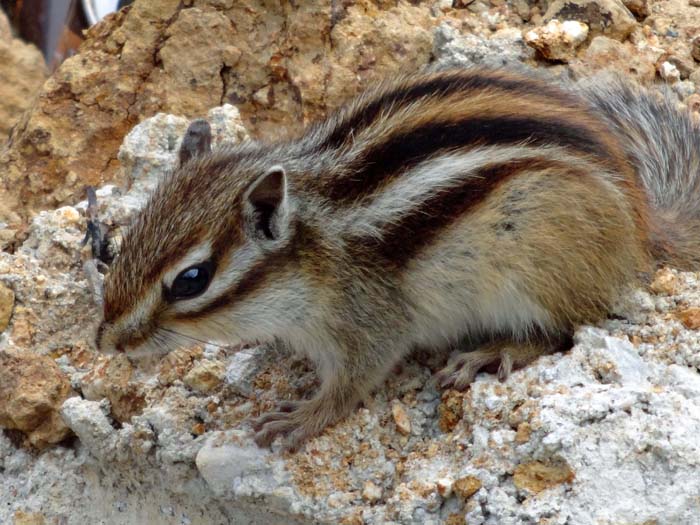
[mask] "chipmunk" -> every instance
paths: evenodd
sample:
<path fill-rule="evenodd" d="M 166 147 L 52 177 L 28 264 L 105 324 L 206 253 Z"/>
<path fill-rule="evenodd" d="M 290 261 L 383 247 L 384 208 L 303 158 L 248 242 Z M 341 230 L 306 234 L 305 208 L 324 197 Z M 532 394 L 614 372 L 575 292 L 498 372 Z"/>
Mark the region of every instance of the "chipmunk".
<path fill-rule="evenodd" d="M 620 292 L 659 261 L 685 268 L 700 267 L 700 130 L 673 102 L 614 78 L 565 87 L 526 75 L 501 70 L 471 69 L 418 74 L 373 88 L 295 138 L 273 143 L 251 142 L 203 153 L 190 141 L 182 166 L 162 182 L 123 239 L 121 250 L 105 281 L 103 319 L 96 342 L 100 350 L 167 352 L 192 338 L 229 342 L 281 339 L 315 361 L 322 385 L 312 398 L 286 403 L 253 421 L 256 442 L 263 447 L 282 435 L 284 447 L 293 449 L 350 413 L 414 347 L 456 348 L 464 338 L 483 338 L 484 346 L 451 359 L 437 377 L 444 388 L 465 389 L 484 366 L 497 363 L 499 378 L 560 347 L 578 325 L 601 319 Z"/>

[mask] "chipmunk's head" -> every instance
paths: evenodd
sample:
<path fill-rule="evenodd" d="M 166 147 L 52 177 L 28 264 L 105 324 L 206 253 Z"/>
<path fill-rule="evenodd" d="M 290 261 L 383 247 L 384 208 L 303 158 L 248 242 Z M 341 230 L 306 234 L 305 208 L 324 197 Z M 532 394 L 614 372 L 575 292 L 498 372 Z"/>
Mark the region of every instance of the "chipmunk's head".
<path fill-rule="evenodd" d="M 104 281 L 104 319 L 98 330 L 96 344 L 101 351 L 124 351 L 132 355 L 166 352 L 195 341 L 218 341 L 235 343 L 277 335 L 299 304 L 300 297 L 295 294 L 295 265 L 291 261 L 295 228 L 293 199 L 289 195 L 287 179 L 283 166 L 269 164 L 256 146 L 246 146 L 218 153 L 189 154 L 185 147 L 192 146 L 191 141 L 181 149 L 181 168 L 161 183 L 124 237 L 120 251 Z"/>

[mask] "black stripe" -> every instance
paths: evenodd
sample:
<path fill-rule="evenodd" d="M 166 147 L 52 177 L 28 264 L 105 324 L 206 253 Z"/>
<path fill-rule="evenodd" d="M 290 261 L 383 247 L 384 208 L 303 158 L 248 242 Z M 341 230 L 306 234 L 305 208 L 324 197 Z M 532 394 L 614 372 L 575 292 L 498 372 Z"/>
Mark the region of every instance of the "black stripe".
<path fill-rule="evenodd" d="M 590 130 L 569 122 L 547 119 L 497 116 L 490 118 L 469 118 L 462 121 L 442 122 L 426 125 L 403 134 L 393 135 L 386 141 L 368 149 L 358 161 L 359 167 L 356 171 L 349 170 L 349 175 L 330 181 L 322 190 L 329 199 L 340 201 L 353 201 L 372 192 L 392 178 L 433 156 L 469 146 L 492 145 L 527 143 L 540 146 L 547 145 L 559 145 L 594 156 L 607 158 L 611 156 L 606 144 L 597 140 Z"/>
<path fill-rule="evenodd" d="M 195 311 L 186 312 L 176 315 L 176 318 L 186 320 L 194 320 L 203 318 L 223 308 L 228 307 L 251 297 L 269 284 L 271 280 L 296 267 L 295 261 L 300 261 L 299 251 L 313 251 L 317 253 L 321 250 L 316 245 L 320 235 L 306 227 L 297 219 L 290 227 L 294 230 L 294 235 L 287 243 L 257 262 L 235 283 L 230 288 Z"/>
<path fill-rule="evenodd" d="M 382 94 L 377 98 L 370 101 L 349 115 L 345 116 L 318 147 L 320 149 L 331 149 L 340 147 L 353 134 L 371 125 L 381 112 L 393 107 L 399 107 L 425 97 L 432 96 L 439 98 L 462 92 L 466 93 L 472 91 L 495 89 L 507 92 L 511 96 L 518 97 L 535 94 L 540 100 L 548 98 L 558 106 L 577 107 L 581 105 L 581 101 L 569 93 L 555 88 L 537 80 L 526 77 L 509 78 L 489 75 L 485 72 L 477 73 L 472 72 L 467 74 L 451 74 L 427 78 L 423 81 L 400 87 Z"/>
<path fill-rule="evenodd" d="M 381 238 L 367 237 L 350 239 L 351 252 L 370 252 L 379 256 L 380 264 L 396 268 L 403 266 L 413 258 L 415 254 L 434 240 L 440 232 L 488 197 L 494 189 L 508 179 L 525 170 L 532 171 L 554 168 L 564 171 L 567 167 L 547 159 L 523 159 L 484 167 L 469 175 L 459 186 L 450 188 L 435 194 L 398 221 L 389 223 L 384 229 Z M 513 216 L 510 225 L 511 230 L 517 228 L 517 217 Z"/>

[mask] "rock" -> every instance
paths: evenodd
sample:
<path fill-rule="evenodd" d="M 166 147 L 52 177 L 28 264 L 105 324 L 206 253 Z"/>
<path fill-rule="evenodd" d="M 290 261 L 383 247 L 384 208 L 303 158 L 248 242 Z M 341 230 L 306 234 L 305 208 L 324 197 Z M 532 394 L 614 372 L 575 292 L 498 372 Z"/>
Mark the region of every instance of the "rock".
<path fill-rule="evenodd" d="M 0 10 L 0 77 L 3 81 L 0 87 L 0 143 L 5 143 L 10 131 L 24 111 L 29 108 L 37 92 L 45 80 L 47 72 L 41 52 L 33 45 L 25 43 L 17 38 L 13 38 L 8 19 L 4 12 Z"/>
<path fill-rule="evenodd" d="M 687 329 L 696 330 L 700 329 L 700 307 L 690 307 L 692 308 L 687 308 L 678 312 L 678 317 Z"/>
<path fill-rule="evenodd" d="M 693 59 L 699 62 L 700 62 L 700 36 L 696 36 L 691 42 L 691 55 Z"/>
<path fill-rule="evenodd" d="M 84 445 L 89 449 L 95 457 L 103 459 L 112 459 L 117 436 L 105 412 L 110 408 L 102 402 L 84 400 L 78 397 L 74 397 L 67 400 L 63 405 L 61 411 L 63 418 Z"/>
<path fill-rule="evenodd" d="M 45 525 L 46 521 L 44 515 L 40 513 L 16 511 L 14 514 L 14 518 L 13 525 Z"/>
<path fill-rule="evenodd" d="M 204 359 L 196 364 L 187 374 L 184 378 L 184 383 L 194 390 L 205 393 L 211 392 L 219 387 L 222 383 L 225 371 L 225 367 L 223 363 Z"/>
<path fill-rule="evenodd" d="M 642 82 L 652 82 L 656 77 L 656 63 L 662 51 L 656 48 L 648 47 L 637 49 L 629 42 L 621 42 L 605 36 L 598 36 L 593 38 L 588 47 L 575 59 L 570 62 L 571 66 L 577 75 L 587 76 L 596 71 L 608 69 L 633 76 Z"/>
<path fill-rule="evenodd" d="M 681 73 L 675 65 L 669 61 L 664 61 L 660 63 L 658 71 L 660 76 L 668 83 L 673 83 L 678 82 L 681 78 Z"/>
<path fill-rule="evenodd" d="M 381 488 L 371 481 L 367 481 L 363 486 L 362 495 L 363 500 L 369 503 L 374 503 L 380 500 L 382 496 L 382 492 Z"/>
<path fill-rule="evenodd" d="M 15 296 L 13 291 L 2 283 L 0 283 L 0 332 L 3 332 L 9 324 L 14 305 Z"/>
<path fill-rule="evenodd" d="M 173 170 L 177 164 L 179 145 L 189 123 L 187 118 L 162 113 L 158 113 L 137 125 L 125 136 L 122 144 L 119 149 L 118 158 L 128 179 L 129 187 L 136 185 L 143 187 L 147 192 L 151 192 L 161 177 L 152 174 L 159 174 Z"/>
<path fill-rule="evenodd" d="M 289 473 L 285 472 L 280 461 L 272 456 L 270 452 L 255 445 L 250 438 L 240 431 L 225 434 L 217 433 L 210 435 L 196 456 L 196 467 L 214 493 L 222 496 L 253 497 L 258 496 L 269 507 L 288 510 L 289 503 L 288 499 L 293 493 L 288 487 Z"/>
<path fill-rule="evenodd" d="M 32 353 L 6 350 L 0 350 L 0 426 L 6 429 L 17 430 L 25 434 L 30 444 L 40 449 L 59 442 L 69 436 L 70 431 L 59 415 L 61 404 L 72 394 L 70 383 L 52 359 Z"/>
<path fill-rule="evenodd" d="M 433 53 L 435 62 L 433 67 L 440 69 L 445 68 L 460 68 L 478 66 L 487 66 L 496 67 L 509 66 L 522 67 L 522 63 L 534 55 L 534 51 L 526 45 L 521 32 L 517 30 L 504 30 L 496 32 L 489 39 L 469 33 L 461 34 L 448 23 L 443 23 L 435 31 L 435 37 Z"/>
<path fill-rule="evenodd" d="M 623 5 L 638 19 L 641 20 L 645 18 L 651 14 L 648 0 L 622 0 Z"/>
<path fill-rule="evenodd" d="M 544 58 L 550 60 L 568 62 L 575 54 L 576 49 L 585 41 L 588 35 L 588 27 L 583 23 L 576 21 L 564 21 L 563 23 L 556 19 L 549 22 L 544 26 L 537 28 L 527 32 L 524 37 L 526 43 L 533 48 Z"/>
<path fill-rule="evenodd" d="M 104 398 L 109 400 L 112 414 L 117 421 L 124 422 L 131 420 L 133 416 L 141 413 L 145 404 L 145 394 L 140 384 L 132 380 L 135 371 L 132 365 L 124 354 L 119 354 L 102 360 L 81 378 L 81 389 L 86 399 L 98 401 Z"/>
<path fill-rule="evenodd" d="M 667 267 L 665 267 L 657 271 L 650 286 L 651 291 L 657 294 L 675 295 L 679 291 L 681 284 L 676 272 Z"/>
<path fill-rule="evenodd" d="M 0 192 L 0 220 L 18 231 L 31 211 L 72 201 L 81 196 L 85 185 L 98 186 L 110 181 L 124 186 L 128 179 L 118 165 L 117 152 L 124 136 L 137 123 L 162 111 L 189 119 L 206 115 L 209 109 L 229 102 L 238 106 L 245 124 L 258 134 L 273 138 L 297 131 L 307 122 L 318 118 L 373 81 L 427 63 L 432 47 L 432 20 L 428 5 L 362 2 L 341 5 L 335 15 L 330 1 L 319 0 L 271 8 L 267 2 L 256 0 L 246 6 L 218 0 L 204 0 L 195 6 L 175 0 L 139 1 L 90 28 L 78 54 L 66 60 L 40 90 L 37 102 L 14 129 L 10 146 L 0 156 L 0 169 L 5 175 Z M 268 105 L 261 106 L 254 95 L 266 87 Z"/>
<path fill-rule="evenodd" d="M 684 100 L 696 93 L 697 89 L 695 83 L 689 80 L 680 80 L 682 81 L 675 82 L 672 87 L 672 90 L 678 95 L 679 99 Z"/>
<path fill-rule="evenodd" d="M 455 480 L 452 487 L 454 492 L 464 501 L 465 501 L 472 497 L 482 486 L 482 482 L 477 478 L 473 476 L 467 476 Z"/>
<path fill-rule="evenodd" d="M 647 386 L 650 371 L 648 366 L 641 358 L 631 343 L 625 339 L 607 336 L 602 332 L 595 329 L 584 329 L 577 334 L 576 344 L 586 345 L 590 341 L 596 341 L 590 346 L 594 346 L 589 355 L 589 363 L 596 376 L 603 383 L 631 384 L 641 386 Z"/>
<path fill-rule="evenodd" d="M 213 108 L 208 111 L 206 119 L 210 124 L 212 133 L 213 146 L 223 146 L 233 144 L 250 139 L 247 129 L 244 125 L 238 108 L 230 104 L 225 104 Z"/>
<path fill-rule="evenodd" d="M 400 402 L 397 401 L 392 404 L 392 413 L 395 424 L 397 429 L 401 434 L 405 435 L 409 435 L 411 432 L 411 424 L 410 419 L 404 407 Z"/>
<path fill-rule="evenodd" d="M 453 491 L 454 481 L 450 478 L 440 478 L 436 483 L 437 490 L 441 497 L 445 498 L 445 499 L 450 497 Z"/>
<path fill-rule="evenodd" d="M 553 487 L 565 483 L 571 483 L 575 477 L 574 473 L 569 466 L 564 462 L 559 462 L 545 463 L 538 460 L 518 465 L 515 470 L 513 476 L 513 481 L 516 487 L 521 490 L 525 490 L 536 494 Z"/>
<path fill-rule="evenodd" d="M 555 19 L 562 20 L 576 20 L 585 24 L 589 27 L 592 36 L 604 35 L 621 41 L 628 37 L 637 24 L 632 15 L 619 0 L 554 0 L 549 6 L 544 15 L 544 20 L 548 22 Z"/>
<path fill-rule="evenodd" d="M 265 345 L 260 347 L 246 348 L 241 349 L 230 358 L 227 364 L 224 376 L 225 383 L 234 390 L 245 397 L 252 397 L 254 392 L 254 384 L 257 377 L 270 363 L 276 354 L 276 352 L 272 345 Z"/>

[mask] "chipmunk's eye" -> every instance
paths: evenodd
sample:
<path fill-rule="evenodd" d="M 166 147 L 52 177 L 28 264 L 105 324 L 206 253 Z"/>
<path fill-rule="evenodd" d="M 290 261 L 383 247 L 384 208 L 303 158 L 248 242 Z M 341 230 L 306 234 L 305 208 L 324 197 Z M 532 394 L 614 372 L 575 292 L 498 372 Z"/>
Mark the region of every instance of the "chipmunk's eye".
<path fill-rule="evenodd" d="M 190 298 L 200 294 L 206 290 L 211 280 L 214 270 L 214 265 L 210 260 L 190 267 L 180 272 L 174 280 L 168 294 L 171 300 L 176 300 Z"/>

